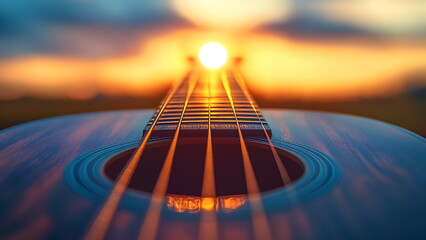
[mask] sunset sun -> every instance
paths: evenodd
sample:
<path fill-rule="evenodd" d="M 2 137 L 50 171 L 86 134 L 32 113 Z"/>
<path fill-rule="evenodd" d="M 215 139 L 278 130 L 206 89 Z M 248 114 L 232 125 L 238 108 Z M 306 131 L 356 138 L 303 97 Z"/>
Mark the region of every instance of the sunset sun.
<path fill-rule="evenodd" d="M 225 47 L 218 43 L 214 42 L 210 42 L 202 46 L 199 52 L 199 58 L 202 64 L 207 67 L 213 69 L 218 68 L 222 66 L 226 63 L 227 59 L 227 52 L 225 48 Z"/>

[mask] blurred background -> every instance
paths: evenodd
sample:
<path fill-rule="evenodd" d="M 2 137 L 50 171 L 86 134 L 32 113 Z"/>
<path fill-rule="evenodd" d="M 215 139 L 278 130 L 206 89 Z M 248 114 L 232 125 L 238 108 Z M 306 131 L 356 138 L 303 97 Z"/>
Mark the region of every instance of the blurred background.
<path fill-rule="evenodd" d="M 218 41 L 226 47 L 230 55 L 244 57 L 240 67 L 250 89 L 261 107 L 320 110 L 352 114 L 373 118 L 401 126 L 426 137 L 426 1 L 421 0 L 178 0 L 14 0 L 0 2 L 0 129 L 36 119 L 66 114 L 119 109 L 155 108 L 173 81 L 188 69 L 187 56 L 196 56 L 199 49 L 205 42 Z"/>

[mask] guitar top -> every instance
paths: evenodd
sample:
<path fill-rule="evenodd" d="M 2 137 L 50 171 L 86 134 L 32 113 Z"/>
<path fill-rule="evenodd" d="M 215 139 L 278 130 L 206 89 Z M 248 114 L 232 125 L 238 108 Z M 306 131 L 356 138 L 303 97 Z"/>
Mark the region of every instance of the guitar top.
<path fill-rule="evenodd" d="M 195 77 L 191 74 L 173 88 L 157 110 L 115 111 L 73 115 L 46 119 L 16 126 L 0 132 L 0 239 L 340 239 L 422 239 L 426 234 L 426 173 L 426 139 L 401 128 L 382 122 L 353 116 L 319 112 L 266 109 L 259 110 L 241 82 L 231 73 L 206 74 L 201 71 Z M 212 84 L 215 75 L 220 80 L 215 88 Z"/>

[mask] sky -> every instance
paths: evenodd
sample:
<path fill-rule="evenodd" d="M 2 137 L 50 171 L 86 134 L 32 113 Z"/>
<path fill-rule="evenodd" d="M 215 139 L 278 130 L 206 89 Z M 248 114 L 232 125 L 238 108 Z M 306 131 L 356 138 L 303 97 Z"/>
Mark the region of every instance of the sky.
<path fill-rule="evenodd" d="M 174 79 L 178 78 L 188 67 L 185 58 L 189 55 L 196 55 L 199 48 L 206 42 L 215 41 L 223 43 L 232 56 L 243 56 L 244 60 L 241 69 L 247 80 L 248 85 L 276 96 L 316 99 L 323 98 L 350 98 L 389 95 L 402 90 L 406 76 L 426 71 L 426 2 L 422 0 L 251 0 L 155 0 L 14 0 L 0 2 L 0 99 L 12 99 L 24 97 L 88 99 L 98 95 L 117 96 L 146 96 L 158 94 Z"/>

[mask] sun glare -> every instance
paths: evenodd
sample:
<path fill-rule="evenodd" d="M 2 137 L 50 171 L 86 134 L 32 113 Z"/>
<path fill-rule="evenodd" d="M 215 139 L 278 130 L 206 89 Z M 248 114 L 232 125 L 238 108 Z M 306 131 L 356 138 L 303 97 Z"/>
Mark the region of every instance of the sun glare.
<path fill-rule="evenodd" d="M 199 52 L 199 58 L 202 64 L 207 67 L 213 69 L 218 68 L 222 66 L 226 63 L 227 59 L 227 52 L 225 48 L 220 44 L 215 42 L 211 42 L 202 46 Z"/>

